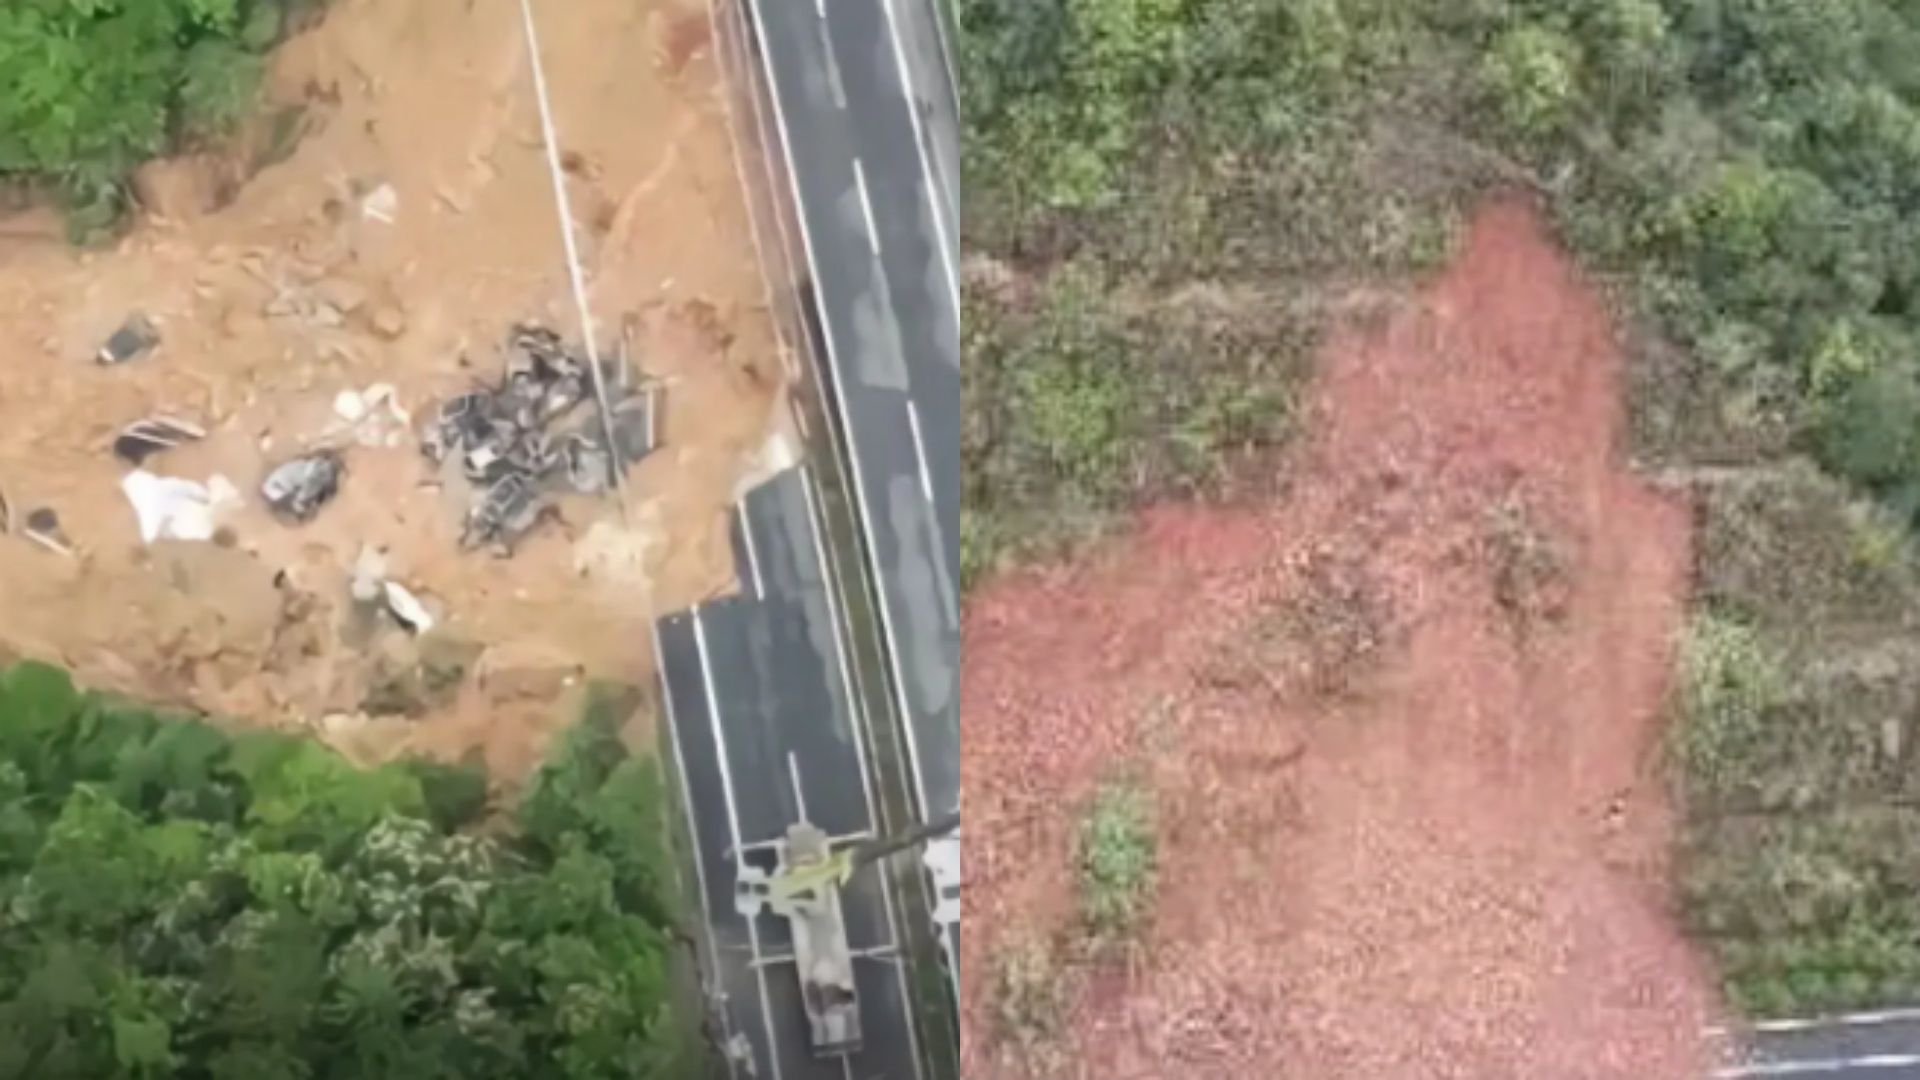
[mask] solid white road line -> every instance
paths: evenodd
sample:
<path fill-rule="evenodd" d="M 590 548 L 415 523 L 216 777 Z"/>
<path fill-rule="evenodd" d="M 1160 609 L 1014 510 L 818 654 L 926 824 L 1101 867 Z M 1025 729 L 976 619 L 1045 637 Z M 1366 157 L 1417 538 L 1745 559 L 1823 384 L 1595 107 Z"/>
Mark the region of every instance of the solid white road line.
<path fill-rule="evenodd" d="M 663 653 L 660 645 L 658 622 L 650 624 L 652 647 L 676 766 L 678 770 L 683 808 L 694 845 L 693 859 L 695 875 L 701 904 L 699 921 L 709 957 L 717 959 L 718 953 L 709 918 L 710 894 L 700 850 L 699 828 L 692 803 L 686 764 Z M 732 1037 L 731 1018 L 723 1006 L 720 1018 L 724 1035 Z M 733 1055 L 725 1054 L 728 1076 L 737 1080 L 738 1075 Z"/>
<path fill-rule="evenodd" d="M 829 564 L 821 519 L 821 511 L 810 464 L 802 463 L 799 467 L 813 544 L 818 560 L 829 619 L 835 629 L 834 650 L 849 714 L 849 722 L 858 727 L 870 727 L 870 718 L 866 716 L 865 703 L 856 693 L 851 676 L 846 648 L 837 631 L 843 624 L 836 592 L 836 579 Z M 865 740 L 856 729 L 853 740 L 861 778 L 863 802 L 868 823 L 878 832 L 879 825 L 874 809 L 869 768 L 865 752 Z"/>
<path fill-rule="evenodd" d="M 935 501 L 931 481 L 928 457 L 923 443 L 921 429 L 915 402 L 909 397 L 906 402 L 912 438 L 916 455 L 919 477 L 924 497 L 930 505 Z"/>
<path fill-rule="evenodd" d="M 952 97 L 957 104 L 959 97 L 958 75 L 954 52 L 946 25 L 947 17 L 942 15 L 939 10 L 932 11 L 934 32 L 941 55 L 944 72 Z M 929 0 L 930 5 L 937 7 L 945 6 L 950 15 L 957 20 L 957 15 L 946 0 Z"/>
<path fill-rule="evenodd" d="M 734 861 L 737 868 L 742 862 L 739 850 L 741 839 L 739 823 L 718 699 L 712 674 L 704 627 L 696 604 L 690 611 L 715 744 L 724 798 L 727 809 Z M 779 1080 L 782 1075 L 781 1056 L 778 1036 L 773 1023 L 771 1002 L 765 972 L 756 965 L 755 969 L 763 1030 L 767 1038 L 774 1079 Z M 748 918 L 747 923 L 751 956 L 757 960 L 761 954 L 756 919 Z"/>
<path fill-rule="evenodd" d="M 746 549 L 754 595 L 755 599 L 763 599 L 766 594 L 750 521 L 747 514 L 745 501 L 743 499 L 735 504 L 739 519 L 744 543 Z"/>
<path fill-rule="evenodd" d="M 950 245 L 942 204 L 952 193 L 936 163 L 930 159 L 920 116 L 892 0 L 881 0 L 902 93 L 913 131 L 916 150 L 928 188 L 929 211 L 935 228 L 938 247 L 937 256 L 948 282 L 956 312 L 959 304 L 959 286 L 953 262 L 958 253 Z"/>
<path fill-rule="evenodd" d="M 880 253 L 881 247 L 863 165 L 859 157 L 855 156 L 852 161 L 856 183 L 858 198 L 872 254 L 877 257 Z"/>
<path fill-rule="evenodd" d="M 1913 1067 L 1920 1066 L 1920 1054 L 1880 1054 L 1841 1059 L 1814 1059 L 1799 1061 L 1758 1063 L 1720 1068 L 1713 1075 L 1720 1080 L 1735 1080 L 1739 1078 L 1799 1076 Z"/>
<path fill-rule="evenodd" d="M 909 751 L 909 768 L 913 775 L 915 797 L 921 808 L 926 806 L 926 796 L 919 772 L 917 743 L 893 638 L 886 609 L 885 597 L 877 597 L 886 634 L 885 647 L 897 692 L 896 702 L 901 711 L 901 725 Z M 815 523 L 816 548 L 821 554 L 823 573 L 826 569 L 824 545 L 820 529 L 821 503 L 810 472 L 803 472 L 809 503 L 809 512 Z M 869 820 L 879 825 L 869 794 L 867 806 Z M 867 771 L 864 750 L 856 739 L 856 748 L 859 752 L 863 774 Z M 837 607 L 829 590 L 829 610 L 838 621 Z M 852 691 L 850 678 L 843 665 L 843 676 L 851 696 Z M 859 515 L 867 528 L 871 543 L 871 525 L 865 521 L 866 514 Z"/>
<path fill-rule="evenodd" d="M 1824 1016 L 1774 1019 L 1757 1021 L 1734 1028 L 1718 1025 L 1708 1027 L 1703 1030 L 1710 1038 L 1750 1032 L 1787 1032 L 1832 1027 L 1874 1026 L 1905 1022 L 1920 1023 L 1920 1008 L 1898 1008 L 1894 1009 L 1862 1011 Z"/>

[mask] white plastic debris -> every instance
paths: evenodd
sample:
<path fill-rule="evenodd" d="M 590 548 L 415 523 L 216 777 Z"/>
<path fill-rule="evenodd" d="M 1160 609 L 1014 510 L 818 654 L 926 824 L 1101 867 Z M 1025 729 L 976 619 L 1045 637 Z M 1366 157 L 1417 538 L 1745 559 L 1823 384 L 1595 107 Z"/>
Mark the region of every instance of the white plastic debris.
<path fill-rule="evenodd" d="M 411 413 L 401 405 L 396 389 L 389 383 L 374 383 L 362 390 L 343 390 L 336 394 L 332 409 L 339 422 L 332 428 L 333 433 L 349 432 L 360 445 L 372 447 L 389 447 L 400 446 L 409 440 L 412 421 Z"/>
<path fill-rule="evenodd" d="M 387 564 L 383 554 L 372 546 L 363 546 L 354 563 L 350 593 L 357 602 L 371 604 L 381 599 L 387 571 Z"/>
<path fill-rule="evenodd" d="M 363 199 L 361 205 L 363 217 L 389 225 L 396 224 L 398 209 L 398 194 L 391 184 L 383 183 L 368 193 Z"/>
<path fill-rule="evenodd" d="M 135 470 L 123 478 L 121 487 L 135 510 L 142 541 L 149 544 L 162 539 L 189 541 L 210 541 L 218 527 L 218 519 L 222 512 L 240 502 L 239 491 L 224 476 L 214 475 L 205 483 L 156 475 L 144 470 Z"/>
<path fill-rule="evenodd" d="M 396 619 L 416 634 L 430 631 L 435 624 L 435 620 L 422 602 L 406 588 L 392 581 L 387 581 L 384 585 L 387 606 Z"/>
<path fill-rule="evenodd" d="M 362 394 L 352 390 L 343 390 L 335 396 L 333 408 L 335 413 L 340 419 L 349 423 L 357 423 L 367 415 L 369 407 Z"/>

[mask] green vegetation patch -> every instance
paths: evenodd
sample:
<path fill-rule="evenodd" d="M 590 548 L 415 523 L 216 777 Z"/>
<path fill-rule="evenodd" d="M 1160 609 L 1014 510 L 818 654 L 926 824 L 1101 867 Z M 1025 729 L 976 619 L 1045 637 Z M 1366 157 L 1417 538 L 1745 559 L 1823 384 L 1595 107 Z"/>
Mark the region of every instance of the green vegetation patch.
<path fill-rule="evenodd" d="M 1098 787 L 1080 822 L 1077 850 L 1080 904 L 1083 919 L 1095 945 L 1126 942 L 1136 936 L 1150 918 L 1157 881 L 1158 843 L 1151 796 L 1146 789 L 1131 780 L 1112 780 Z"/>
<path fill-rule="evenodd" d="M 1069 363 L 1050 348 L 995 350 L 995 322 L 1065 305 L 1111 330 L 1137 314 L 1115 298 L 1130 289 L 1252 286 L 1301 313 L 1291 333 L 1255 347 L 1284 359 L 1324 327 L 1327 295 L 1367 279 L 1399 280 L 1445 253 L 1452 220 L 1491 183 L 1523 183 L 1546 195 L 1587 265 L 1612 275 L 1645 324 L 1678 350 L 1636 373 L 1642 450 L 1669 459 L 1804 451 L 1911 522 L 1920 502 L 1920 87 L 1910 58 L 1920 51 L 1920 13 L 1894 0 L 1840 0 L 1815 6 L 1733 0 L 963 0 L 959 7 L 966 67 L 967 243 L 1022 284 L 1029 306 L 978 307 L 970 369 Z M 1100 441 L 1116 406 L 1094 391 L 1120 384 L 1151 400 L 1168 385 L 1203 387 L 1216 401 L 1287 392 L 1304 363 L 1212 367 L 1204 335 L 1173 336 L 1171 349 L 1141 349 L 1136 325 L 1108 344 L 1107 374 L 1064 427 L 1057 394 L 1017 389 L 1060 380 L 971 370 L 968 392 L 1051 438 Z M 1023 508 L 1029 491 L 1065 486 L 1068 532 L 1088 499 L 1110 506 L 1182 490 L 1121 452 L 1086 453 L 1063 465 L 1048 455 L 969 455 L 969 505 L 986 531 L 1020 538 L 1061 526 Z M 1245 445 L 1231 435 L 1194 444 L 1201 454 Z"/>
<path fill-rule="evenodd" d="M 1701 603 L 1681 643 L 1672 749 L 1684 812 L 1680 893 L 1689 923 L 1715 953 L 1730 1000 L 1747 1011 L 1775 1014 L 1911 1001 L 1920 991 L 1920 781 L 1913 766 L 1920 708 L 1920 638 L 1912 615 L 1920 601 L 1920 572 L 1904 532 L 1883 510 L 1858 501 L 1842 484 L 1806 465 L 1714 485 L 1701 496 Z"/>
<path fill-rule="evenodd" d="M 1007 562 L 1056 555 L 1146 499 L 1234 494 L 1238 464 L 1280 445 L 1296 430 L 1295 403 L 1329 310 L 1344 309 L 1364 281 L 1434 264 L 1447 249 L 1459 193 L 1476 173 L 1417 133 L 1392 128 L 1371 87 L 1399 64 L 1410 24 L 1389 0 L 1279 4 L 1260 0 L 962 0 L 965 241 L 977 258 L 965 301 L 965 545 L 969 581 Z"/>
<path fill-rule="evenodd" d="M 1189 493 L 1221 490 L 1238 461 L 1280 443 L 1293 427 L 1297 358 L 1292 326 L 1273 326 L 1270 319 L 1237 321 L 1210 312 L 1206 298 L 1193 299 L 1180 310 L 1126 310 L 1102 270 L 1091 264 L 1074 264 L 1059 271 L 1032 307 L 1016 307 L 983 291 L 970 292 L 965 313 L 968 355 L 963 460 L 969 502 L 963 525 L 963 560 L 970 581 L 1011 559 L 1053 554 L 1101 530 L 1142 491 Z"/>
<path fill-rule="evenodd" d="M 485 779 L 473 770 L 410 761 L 362 771 L 314 742 L 270 732 L 230 733 L 190 717 L 164 717 L 133 703 L 76 690 L 60 670 L 22 663 L 0 672 L 0 1076 L 79 1078 L 178 1076 L 238 1080 L 327 1077 L 685 1077 L 694 1066 L 690 1042 L 668 999 L 673 892 L 660 781 L 651 762 L 627 755 L 614 732 L 634 701 L 604 693 L 534 778 L 506 836 L 467 831 L 485 806 Z"/>
<path fill-rule="evenodd" d="M 0 7 L 0 178 L 53 189 L 68 207 L 73 231 L 81 237 L 114 223 L 128 203 L 128 177 L 144 160 L 222 135 L 253 107 L 264 68 L 263 56 L 293 19 L 320 0 L 11 0 Z"/>
<path fill-rule="evenodd" d="M 1031 1071 L 1040 1074 L 1061 1063 L 1059 1043 L 1072 973 L 1052 941 L 1030 929 L 1009 929 L 995 955 L 993 996 L 996 1034 Z"/>

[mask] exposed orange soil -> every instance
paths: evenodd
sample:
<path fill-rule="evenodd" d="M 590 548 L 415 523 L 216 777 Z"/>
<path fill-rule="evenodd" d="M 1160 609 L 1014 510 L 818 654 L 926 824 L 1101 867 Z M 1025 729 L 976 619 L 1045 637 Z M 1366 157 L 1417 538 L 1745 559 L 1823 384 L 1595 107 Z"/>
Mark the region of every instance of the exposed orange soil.
<path fill-rule="evenodd" d="M 539 318 L 578 341 L 518 4 L 513 0 L 336 0 L 321 23 L 276 50 L 266 92 L 270 108 L 302 107 L 304 136 L 285 160 L 239 178 L 231 161 L 205 156 L 152 164 L 138 178 L 145 212 L 112 251 L 77 253 L 27 215 L 0 223 L 0 483 L 18 510 L 56 509 L 81 556 L 70 560 L 0 535 L 0 649 L 65 662 L 87 683 L 263 723 L 313 728 L 357 756 L 483 751 L 500 775 L 515 777 L 539 758 L 549 731 L 575 714 L 555 691 L 581 674 L 642 681 L 649 675 L 651 618 L 732 586 L 725 514 L 748 460 L 761 449 L 779 401 L 780 367 L 733 156 L 704 0 L 581 0 L 539 5 L 544 60 L 603 349 L 632 315 L 638 368 L 667 382 L 660 450 L 631 473 L 626 528 L 610 499 L 570 501 L 562 524 L 533 536 L 510 562 L 458 551 L 459 510 L 432 487 L 412 434 L 392 446 L 351 447 L 342 492 L 309 526 L 282 527 L 255 502 L 232 523 L 238 543 L 142 546 L 109 447 L 115 429 L 156 409 L 201 423 L 210 439 L 152 460 L 153 471 L 200 481 L 219 472 L 250 495 L 270 465 L 323 436 L 337 392 L 388 382 L 421 425 L 440 398 L 501 374 L 500 344 L 513 321 Z M 440 611 L 445 631 L 484 650 L 474 670 L 511 673 L 491 683 L 471 677 L 453 700 L 414 720 L 361 715 L 364 691 L 384 652 L 407 658 L 405 636 L 368 644 L 339 634 L 349 570 L 362 543 L 387 549 L 390 572 Z M 164 339 L 157 353 L 111 369 L 90 363 L 92 353 L 131 308 L 151 314 Z M 393 190 L 390 212 L 363 213 L 361 199 L 384 184 Z"/>
<path fill-rule="evenodd" d="M 1143 768 L 1159 802 L 1161 863 L 1155 919 L 1133 964 L 1079 967 L 1063 1036 L 1065 1074 L 1092 1077 L 1700 1077 L 1707 1061 L 1699 1033 L 1715 1007 L 1702 970 L 1670 916 L 1665 860 L 1671 819 L 1658 769 L 1661 709 L 1691 562 L 1688 509 L 1635 477 L 1622 462 L 1621 358 L 1600 301 L 1553 245 L 1530 206 L 1502 201 L 1478 215 L 1452 268 L 1384 326 L 1332 341 L 1312 397 L 1313 434 L 1287 466 L 1292 487 L 1276 505 L 1246 512 L 1167 507 L 1144 514 L 1134 535 L 1079 565 L 1008 576 L 973 597 L 966 623 L 964 774 L 968 804 L 967 1076 L 1008 1078 L 1033 1072 L 993 1035 L 994 956 L 1011 933 L 1065 934 L 1073 919 L 1072 809 L 1116 762 Z M 1516 514 L 1557 558 L 1500 588 Z"/>

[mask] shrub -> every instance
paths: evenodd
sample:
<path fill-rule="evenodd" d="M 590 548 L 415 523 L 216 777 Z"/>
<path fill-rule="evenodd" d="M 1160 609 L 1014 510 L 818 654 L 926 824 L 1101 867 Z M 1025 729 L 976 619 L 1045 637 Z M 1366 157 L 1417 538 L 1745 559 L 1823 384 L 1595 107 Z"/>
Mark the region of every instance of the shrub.
<path fill-rule="evenodd" d="M 1577 46 L 1564 35 L 1542 26 L 1522 25 L 1501 34 L 1486 55 L 1480 68 L 1480 79 L 1492 103 L 1506 124 L 1523 137 L 1540 140 L 1560 133 L 1569 122 L 1578 99 L 1579 55 Z"/>
<path fill-rule="evenodd" d="M 1709 800 L 1733 795 L 1750 776 L 1753 751 L 1764 732 L 1767 713 L 1783 704 L 1788 689 L 1777 660 L 1750 626 L 1705 611 L 1694 616 L 1680 645 L 1680 711 L 1677 728 L 1677 747 L 1690 796 Z"/>
<path fill-rule="evenodd" d="M 1135 935 L 1150 913 L 1157 872 L 1157 843 L 1149 794 L 1132 781 L 1109 781 L 1097 790 L 1081 821 L 1078 848 L 1081 913 L 1096 944 L 1121 942 Z"/>

